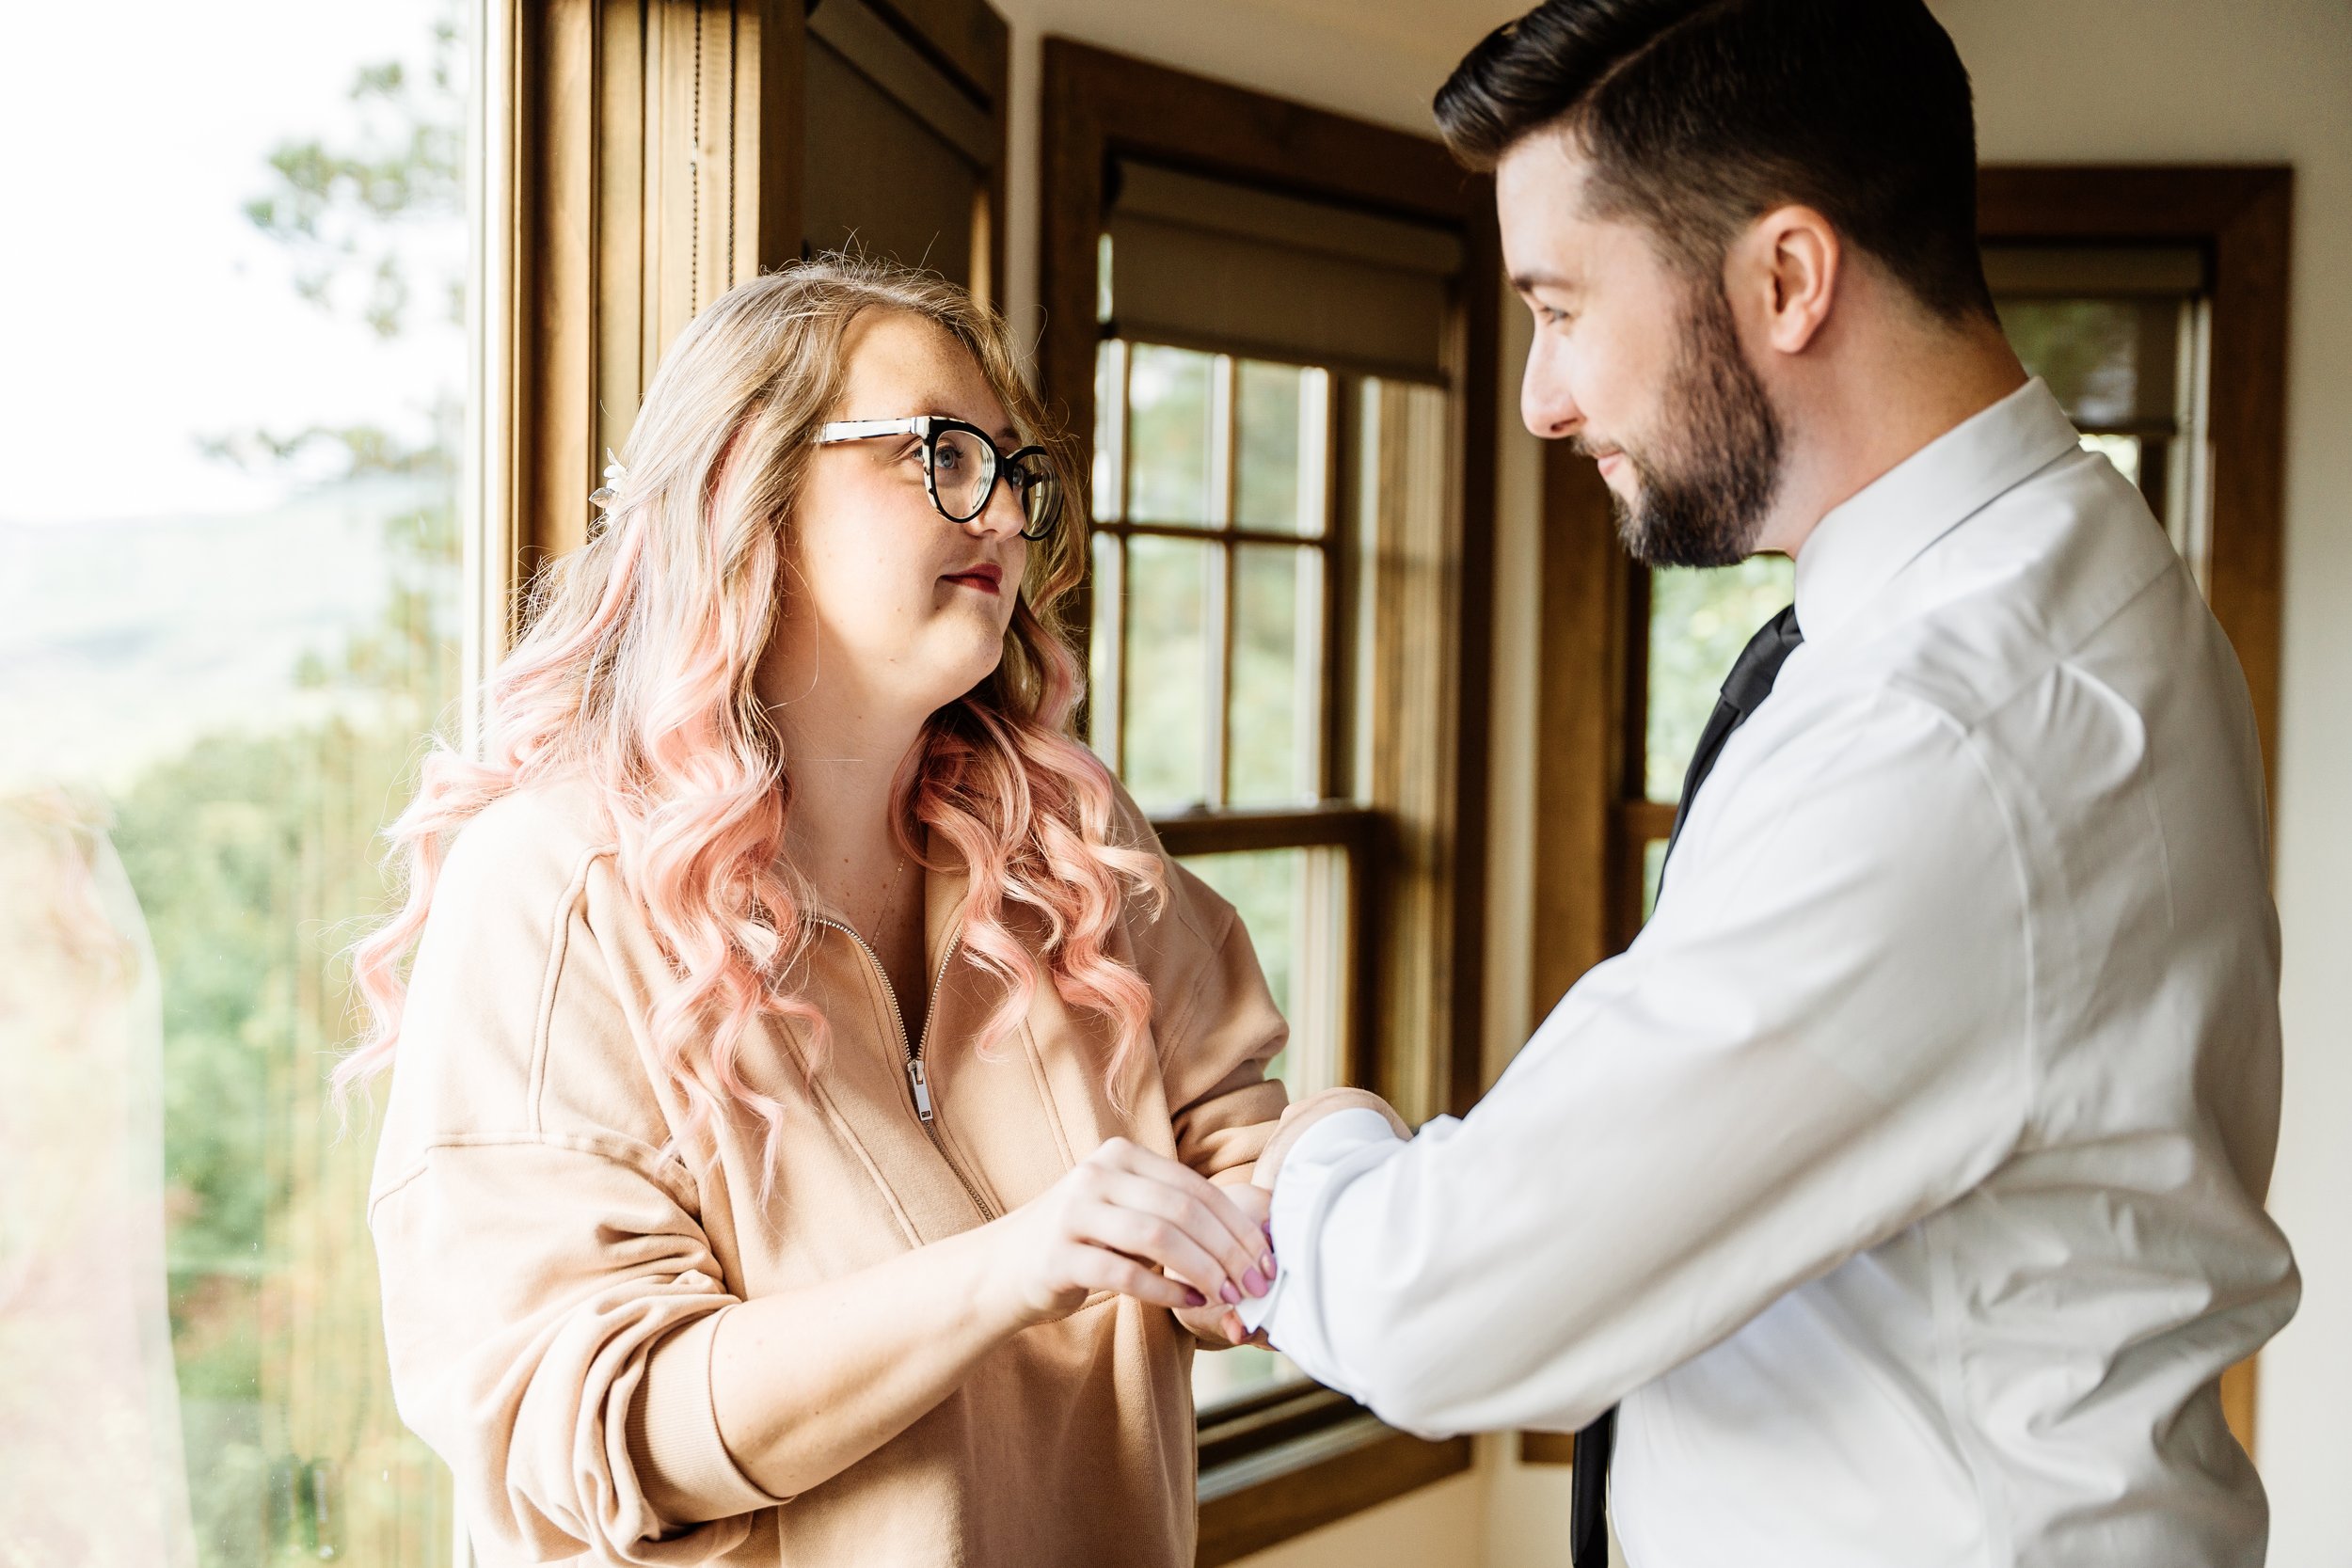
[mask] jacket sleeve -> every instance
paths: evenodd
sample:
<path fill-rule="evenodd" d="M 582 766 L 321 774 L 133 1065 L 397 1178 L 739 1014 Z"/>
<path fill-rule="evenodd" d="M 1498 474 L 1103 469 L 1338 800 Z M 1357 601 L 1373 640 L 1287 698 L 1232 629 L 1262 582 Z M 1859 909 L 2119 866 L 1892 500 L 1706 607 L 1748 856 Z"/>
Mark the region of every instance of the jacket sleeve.
<path fill-rule="evenodd" d="M 724 1449 L 710 1402 L 710 1346 L 719 1319 L 735 1304 L 700 1223 L 696 1184 L 665 1143 L 612 984 L 580 911 L 584 859 L 570 878 L 461 845 L 445 876 L 415 969 L 370 1214 L 381 1276 L 393 1387 L 401 1414 L 453 1470 L 467 1525 L 493 1557 L 636 1564 L 698 1564 L 734 1548 L 752 1529 L 747 1513 L 780 1501 L 751 1483 Z"/>
<path fill-rule="evenodd" d="M 1288 1042 L 1288 1026 L 1277 1008 L 1247 929 L 1232 906 L 1193 873 L 1165 855 L 1146 818 L 1121 795 L 1126 832 L 1163 860 L 1168 899 L 1154 919 L 1137 920 L 1136 960 L 1153 995 L 1153 1028 L 1179 1159 L 1215 1181 L 1248 1182 L 1258 1153 L 1272 1136 L 1287 1101 L 1285 1086 L 1266 1070 Z"/>

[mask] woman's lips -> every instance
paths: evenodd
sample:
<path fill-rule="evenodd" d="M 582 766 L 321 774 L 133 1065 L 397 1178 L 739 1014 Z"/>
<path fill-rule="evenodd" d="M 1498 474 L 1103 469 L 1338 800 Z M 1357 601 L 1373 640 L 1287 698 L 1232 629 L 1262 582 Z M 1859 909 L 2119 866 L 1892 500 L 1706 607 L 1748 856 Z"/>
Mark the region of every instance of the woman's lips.
<path fill-rule="evenodd" d="M 946 578 L 948 582 L 973 588 L 993 595 L 1001 594 L 1002 569 L 993 564 L 983 564 Z"/>

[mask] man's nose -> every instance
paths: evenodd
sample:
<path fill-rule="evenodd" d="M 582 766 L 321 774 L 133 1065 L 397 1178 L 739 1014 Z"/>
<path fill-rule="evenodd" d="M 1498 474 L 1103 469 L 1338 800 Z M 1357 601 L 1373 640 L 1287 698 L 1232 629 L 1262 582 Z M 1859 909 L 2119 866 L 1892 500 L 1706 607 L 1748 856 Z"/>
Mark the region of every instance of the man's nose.
<path fill-rule="evenodd" d="M 1577 435 L 1584 421 L 1562 366 L 1539 345 L 1531 351 L 1522 381 L 1521 407 L 1522 420 L 1531 433 L 1542 439 L 1559 439 Z"/>

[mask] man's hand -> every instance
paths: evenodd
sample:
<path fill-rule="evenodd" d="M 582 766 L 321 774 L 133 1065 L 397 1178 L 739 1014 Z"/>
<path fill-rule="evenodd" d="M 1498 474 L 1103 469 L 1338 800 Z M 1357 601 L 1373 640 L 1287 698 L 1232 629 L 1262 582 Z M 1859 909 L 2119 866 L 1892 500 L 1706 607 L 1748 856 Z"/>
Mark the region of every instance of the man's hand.
<path fill-rule="evenodd" d="M 1229 1347 L 1247 1343 L 1268 1344 L 1263 1334 L 1252 1334 L 1244 1328 L 1234 1307 L 1214 1300 L 1202 1307 L 1171 1308 L 1178 1321 L 1205 1344 L 1214 1347 Z M 1275 1263 L 1270 1234 L 1267 1227 L 1272 1195 L 1268 1190 L 1245 1182 L 1223 1182 L 1216 1185 L 1255 1225 L 1265 1239 L 1258 1271 L 1263 1292 L 1272 1290 Z M 1246 1276 L 1242 1283 L 1246 1291 L 1248 1283 Z"/>

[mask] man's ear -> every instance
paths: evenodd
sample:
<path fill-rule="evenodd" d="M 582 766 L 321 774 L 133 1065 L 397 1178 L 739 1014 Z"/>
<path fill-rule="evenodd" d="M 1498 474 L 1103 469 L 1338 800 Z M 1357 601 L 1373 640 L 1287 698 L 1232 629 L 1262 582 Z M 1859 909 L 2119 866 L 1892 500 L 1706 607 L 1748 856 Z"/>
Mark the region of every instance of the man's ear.
<path fill-rule="evenodd" d="M 1775 208 L 1756 219 L 1734 245 L 1726 259 L 1725 287 L 1737 315 L 1750 331 L 1759 330 L 1764 344 L 1783 354 L 1801 354 L 1811 344 L 1835 306 L 1843 266 L 1843 245 L 1834 226 L 1819 211 L 1800 203 Z"/>

